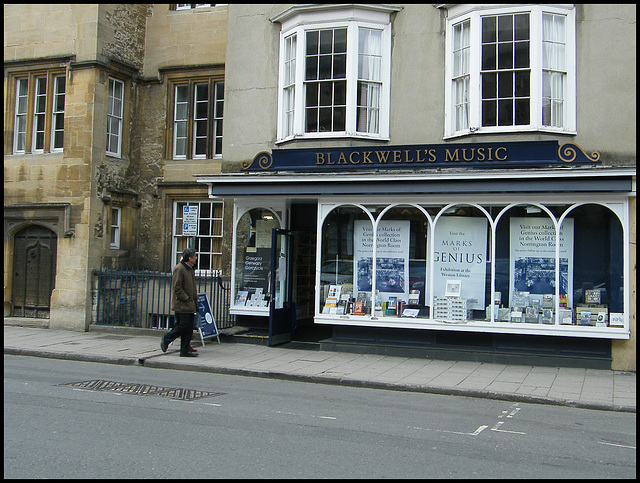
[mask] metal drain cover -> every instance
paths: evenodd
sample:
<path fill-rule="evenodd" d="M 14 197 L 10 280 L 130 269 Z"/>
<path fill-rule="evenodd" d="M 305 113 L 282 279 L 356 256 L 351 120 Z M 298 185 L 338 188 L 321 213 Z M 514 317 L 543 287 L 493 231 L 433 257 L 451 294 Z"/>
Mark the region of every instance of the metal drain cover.
<path fill-rule="evenodd" d="M 70 386 L 83 389 L 99 391 L 108 391 L 147 396 L 156 396 L 167 397 L 172 399 L 189 401 L 202 398 L 222 395 L 226 393 L 202 391 L 180 388 L 169 388 L 143 384 L 118 382 L 103 380 L 89 380 L 91 381 L 74 382 L 70 383 L 58 384 L 58 386 Z"/>

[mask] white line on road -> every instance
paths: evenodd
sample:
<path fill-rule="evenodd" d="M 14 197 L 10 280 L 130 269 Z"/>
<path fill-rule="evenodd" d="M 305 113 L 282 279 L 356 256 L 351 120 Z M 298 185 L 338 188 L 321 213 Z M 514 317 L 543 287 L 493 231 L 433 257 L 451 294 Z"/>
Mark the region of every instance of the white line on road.
<path fill-rule="evenodd" d="M 414 427 L 414 429 L 421 430 L 433 431 L 447 433 L 465 435 L 475 436 L 479 435 L 482 431 L 488 427 L 489 426 L 483 425 L 477 428 L 473 433 L 442 430 L 426 428 L 418 427 Z"/>
<path fill-rule="evenodd" d="M 625 445 L 607 442 L 605 441 L 600 441 L 597 443 L 601 444 L 618 447 L 632 449 L 634 449 L 635 451 L 636 447 L 635 446 Z"/>
<path fill-rule="evenodd" d="M 518 434 L 526 434 L 525 432 L 513 431 L 498 429 L 504 422 L 500 421 L 502 422 L 498 422 L 491 430 L 492 431 L 507 433 Z"/>
<path fill-rule="evenodd" d="M 276 411 L 276 414 L 280 414 L 294 416 L 307 417 L 323 419 L 335 420 L 337 419 L 336 417 L 328 416 L 307 415 L 299 414 L 291 412 L 281 411 Z"/>

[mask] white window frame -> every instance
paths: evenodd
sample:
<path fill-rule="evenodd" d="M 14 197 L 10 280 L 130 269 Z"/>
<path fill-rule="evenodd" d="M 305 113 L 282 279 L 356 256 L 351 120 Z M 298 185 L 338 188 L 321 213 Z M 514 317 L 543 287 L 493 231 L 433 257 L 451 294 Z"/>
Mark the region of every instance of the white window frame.
<path fill-rule="evenodd" d="M 189 10 L 199 8 L 213 7 L 217 5 L 218 4 L 176 4 L 175 9 L 176 10 Z"/>
<path fill-rule="evenodd" d="M 121 207 L 111 207 L 110 234 L 110 249 L 120 249 L 120 244 L 121 220 L 122 211 Z"/>
<path fill-rule="evenodd" d="M 203 83 L 195 83 L 194 86 L 193 109 L 192 119 L 193 123 L 192 134 L 192 155 L 194 159 L 206 159 L 207 155 L 207 144 L 210 139 L 208 129 L 207 130 L 210 109 L 209 102 L 210 97 L 209 90 L 210 84 L 207 82 Z M 197 153 L 198 140 L 200 140 L 204 138 L 205 149 L 205 153 Z M 200 105 L 204 105 L 205 114 L 204 117 L 198 117 L 199 107 Z M 202 125 L 203 123 L 205 127 L 205 132 L 204 136 L 198 134 L 198 126 Z M 202 89 L 206 89 L 206 96 L 204 100 L 199 98 L 199 93 Z M 213 128 L 211 135 L 213 138 Z"/>
<path fill-rule="evenodd" d="M 485 7 L 467 4 L 461 4 L 448 9 L 445 31 L 446 44 L 445 67 L 446 71 L 445 98 L 445 126 L 444 139 L 472 134 L 509 133 L 539 131 L 569 134 L 577 134 L 576 43 L 575 7 L 557 7 L 529 5 L 525 6 L 515 5 L 496 7 Z M 500 126 L 482 127 L 481 60 L 482 16 L 489 15 L 516 14 L 519 13 L 530 13 L 530 116 L 531 122 L 527 125 Z M 542 116 L 543 78 L 543 42 L 542 21 L 543 13 L 562 15 L 566 16 L 566 83 L 564 87 L 563 127 L 544 126 Z M 454 40 L 453 33 L 454 26 L 466 20 L 470 20 L 470 48 L 469 69 L 470 73 L 469 92 L 469 126 L 456 130 L 455 95 L 453 87 L 453 44 Z"/>
<path fill-rule="evenodd" d="M 64 119 L 66 90 L 66 76 L 63 74 L 53 76 L 53 83 L 54 83 L 51 126 L 51 139 L 50 152 L 60 152 L 63 150 L 63 146 L 57 147 L 55 146 L 56 138 L 56 133 L 60 132 L 64 133 Z M 60 110 L 58 99 L 62 96 L 62 107 Z M 58 119 L 61 114 L 62 116 L 62 125 L 59 126 Z M 62 83 L 64 87 L 60 89 Z"/>
<path fill-rule="evenodd" d="M 172 267 L 180 261 L 182 252 L 190 243 L 188 238 L 192 238 L 195 243 L 193 247 L 199 255 L 195 275 L 204 275 L 215 274 L 222 275 L 222 270 L 212 268 L 214 260 L 222 261 L 222 251 L 218 251 L 214 250 L 214 240 L 224 240 L 224 201 L 196 200 L 174 200 L 173 205 L 172 230 L 172 258 L 171 265 Z M 208 223 L 212 231 L 216 225 L 219 226 L 219 233 L 211 233 L 208 235 L 199 235 L 195 237 L 187 237 L 183 235 L 181 230 L 182 224 L 182 206 L 198 206 L 198 222 L 199 226 L 203 223 Z M 206 252 L 209 256 L 210 263 L 210 267 L 203 267 L 202 264 L 204 259 L 201 255 L 202 238 L 211 238 L 210 250 Z M 210 205 L 209 216 L 204 218 L 202 206 L 206 204 Z M 220 217 L 214 216 L 214 210 L 216 206 L 219 207 Z M 185 237 L 187 240 L 185 244 Z"/>
<path fill-rule="evenodd" d="M 28 152 L 35 154 L 41 154 L 45 152 L 63 152 L 63 145 L 55 147 L 56 133 L 62 133 L 62 140 L 64 144 L 64 120 L 66 77 L 65 73 L 46 71 L 15 77 L 15 111 L 13 121 L 13 131 L 12 150 L 13 154 L 24 154 Z M 38 134 L 40 135 L 41 145 L 37 146 Z M 60 116 L 62 116 L 61 123 L 57 123 Z"/>
<path fill-rule="evenodd" d="M 202 80 L 188 80 L 174 83 L 173 89 L 172 152 L 172 159 L 182 160 L 187 159 L 207 159 L 210 152 L 210 159 L 216 159 L 222 157 L 222 151 L 224 99 L 224 81 L 209 78 Z M 196 140 L 205 138 L 205 154 L 196 154 Z M 206 104 L 206 117 L 197 119 L 197 104 Z M 203 87 L 207 87 L 207 100 L 197 100 L 197 91 Z M 206 136 L 197 136 L 197 126 L 203 122 L 206 126 Z M 186 89 L 187 95 L 186 100 L 178 101 L 178 91 Z M 185 153 L 177 153 L 178 141 L 184 142 Z M 178 125 L 184 125 L 183 133 L 179 132 Z M 182 117 L 178 118 L 179 110 Z"/>
<path fill-rule="evenodd" d="M 180 84 L 174 86 L 174 102 L 173 137 L 173 144 L 172 148 L 173 152 L 173 159 L 186 159 L 186 153 L 188 149 L 188 123 L 189 101 L 189 84 Z M 179 100 L 178 91 L 186 90 L 186 101 L 181 97 Z M 183 144 L 184 154 L 182 153 L 178 154 L 178 147 L 179 141 Z M 181 130 L 178 126 L 182 126 Z"/>
<path fill-rule="evenodd" d="M 44 141 L 46 133 L 47 101 L 47 82 L 48 80 L 46 75 L 34 77 L 35 88 L 34 91 L 34 106 L 33 123 L 32 146 L 32 153 L 44 153 Z M 42 146 L 37 148 L 38 138 L 39 134 L 41 137 Z"/>
<path fill-rule="evenodd" d="M 106 138 L 107 136 L 106 154 L 117 157 L 121 157 L 122 144 L 124 101 L 125 83 L 122 81 L 113 77 L 109 77 L 108 84 L 107 120 Z M 110 151 L 112 137 L 116 139 L 116 151 Z M 121 97 L 116 97 L 116 85 L 121 85 Z M 115 120 L 116 132 L 110 131 L 113 125 L 112 120 Z"/>
<path fill-rule="evenodd" d="M 25 153 L 26 148 L 27 128 L 28 124 L 27 120 L 28 112 L 28 105 L 29 79 L 26 77 L 16 78 L 16 86 L 14 130 L 14 135 L 13 152 L 17 154 Z M 24 93 L 21 88 L 21 87 L 24 87 Z"/>
<path fill-rule="evenodd" d="M 293 139 L 356 138 L 383 140 L 389 140 L 391 53 L 391 28 L 390 13 L 400 9 L 381 5 L 371 6 L 365 9 L 354 6 L 325 5 L 293 7 L 270 20 L 283 23 L 280 35 L 277 143 L 285 142 Z M 329 132 L 305 132 L 305 66 L 306 31 L 312 30 L 335 29 L 347 28 L 347 56 L 346 77 L 347 81 L 345 127 L 345 131 Z M 381 81 L 379 109 L 379 125 L 377 133 L 357 132 L 357 99 L 359 51 L 358 46 L 359 28 L 381 30 Z M 287 38 L 296 35 L 295 57 L 286 57 Z M 295 66 L 295 80 L 293 87 L 286 73 L 285 62 L 289 62 L 289 66 Z M 286 90 L 293 91 L 293 105 L 287 102 Z"/>

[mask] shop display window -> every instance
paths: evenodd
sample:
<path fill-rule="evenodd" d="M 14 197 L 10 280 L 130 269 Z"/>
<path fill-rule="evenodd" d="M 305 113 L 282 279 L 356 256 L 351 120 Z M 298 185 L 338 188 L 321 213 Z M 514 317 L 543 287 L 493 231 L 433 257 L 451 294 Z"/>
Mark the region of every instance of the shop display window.
<path fill-rule="evenodd" d="M 588 326 L 603 330 L 626 327 L 624 300 L 624 233 L 620 213 L 603 203 L 548 204 L 536 203 L 475 204 L 419 204 L 334 205 L 322 221 L 319 300 L 317 317 L 328 322 L 333 317 L 340 319 L 340 323 L 360 323 L 365 319 L 391 327 L 412 324 L 468 324 L 477 329 L 496 330 L 506 327 L 515 332 L 548 333 L 549 329 L 583 334 Z"/>
<path fill-rule="evenodd" d="M 276 213 L 268 209 L 256 208 L 248 211 L 241 216 L 237 224 L 236 231 L 235 278 L 234 291 L 235 297 L 232 309 L 242 308 L 257 309 L 268 308 L 271 298 L 270 276 L 272 229 L 281 227 Z"/>
<path fill-rule="evenodd" d="M 493 315 L 488 304 L 485 319 L 500 322 L 555 325 L 556 280 L 559 280 L 558 300 L 566 300 L 569 293 L 568 272 L 573 263 L 573 220 L 567 220 L 560 233 L 559 268 L 560 277 L 556 277 L 556 219 L 567 207 L 541 207 L 533 205 L 516 205 L 501 209 L 497 221 L 495 258 L 496 262 L 495 289 Z"/>
<path fill-rule="evenodd" d="M 461 204 L 442 208 L 436 219 L 433 256 L 433 319 L 460 322 L 485 319 L 485 308 L 491 301 L 491 245 L 492 233 L 489 213 L 482 207 Z"/>
<path fill-rule="evenodd" d="M 364 266 L 358 266 L 358 260 L 354 251 L 354 239 L 361 239 L 361 233 L 355 233 L 356 229 L 372 232 L 372 220 L 363 207 L 353 206 L 342 206 L 331 211 L 324 221 L 322 232 L 322 248 L 320 264 L 320 296 L 321 302 L 320 313 L 335 315 L 343 315 L 353 313 L 357 292 L 354 296 L 354 289 L 358 284 L 357 280 L 370 280 L 371 273 L 365 270 Z M 365 313 L 364 295 L 361 295 L 358 313 Z M 368 293 L 369 304 L 367 309 L 370 314 L 371 289 Z"/>

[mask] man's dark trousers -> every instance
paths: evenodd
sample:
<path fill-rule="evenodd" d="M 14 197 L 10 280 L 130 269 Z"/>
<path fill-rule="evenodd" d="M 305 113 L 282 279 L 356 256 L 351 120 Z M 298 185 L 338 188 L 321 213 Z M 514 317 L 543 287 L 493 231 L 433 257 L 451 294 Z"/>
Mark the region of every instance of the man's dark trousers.
<path fill-rule="evenodd" d="M 181 336 L 180 354 L 184 355 L 189 353 L 189 348 L 193 333 L 194 313 L 181 313 L 175 312 L 175 323 L 173 329 L 168 333 L 163 336 L 165 342 L 168 345 L 174 340 Z"/>

